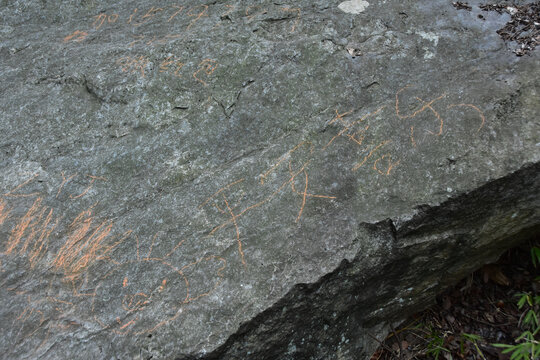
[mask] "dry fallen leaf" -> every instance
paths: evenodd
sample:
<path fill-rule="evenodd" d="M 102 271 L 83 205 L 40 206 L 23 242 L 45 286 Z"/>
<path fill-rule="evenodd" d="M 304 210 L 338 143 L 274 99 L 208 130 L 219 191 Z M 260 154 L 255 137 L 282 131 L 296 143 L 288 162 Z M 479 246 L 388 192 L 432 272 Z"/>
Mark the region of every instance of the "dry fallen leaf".
<path fill-rule="evenodd" d="M 500 285 L 505 286 L 510 286 L 510 280 L 503 273 L 499 265 L 493 264 L 489 264 L 482 267 L 482 273 L 484 282 L 486 283 L 490 280 Z"/>

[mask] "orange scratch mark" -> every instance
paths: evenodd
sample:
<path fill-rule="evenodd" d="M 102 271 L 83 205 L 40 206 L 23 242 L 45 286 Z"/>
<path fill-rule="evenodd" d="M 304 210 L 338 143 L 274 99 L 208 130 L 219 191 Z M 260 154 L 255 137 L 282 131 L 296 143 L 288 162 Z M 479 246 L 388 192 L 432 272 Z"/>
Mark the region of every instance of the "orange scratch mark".
<path fill-rule="evenodd" d="M 337 109 L 335 109 L 336 115 L 329 123 L 330 124 L 334 123 L 334 122 L 339 120 L 343 125 L 343 117 L 344 117 L 352 113 L 353 110 L 351 110 L 340 115 Z"/>
<path fill-rule="evenodd" d="M 481 118 L 481 124 L 477 131 L 477 132 L 481 130 L 485 124 L 486 120 L 484 114 L 479 108 L 472 104 L 467 104 L 463 103 L 461 104 L 452 104 L 448 106 L 448 109 L 455 107 L 469 107 L 477 111 L 479 114 Z"/>
<path fill-rule="evenodd" d="M 235 185 L 244 181 L 245 179 L 243 178 L 238 180 L 237 180 L 221 188 L 215 193 L 204 201 L 198 208 L 200 209 L 216 196 L 218 195 L 225 190 Z"/>
<path fill-rule="evenodd" d="M 179 242 L 178 243 L 169 253 L 165 255 L 164 259 L 168 258 L 169 257 L 187 240 L 185 239 L 184 239 Z"/>
<path fill-rule="evenodd" d="M 425 111 L 426 109 L 431 108 L 431 105 L 440 100 L 446 97 L 446 94 L 442 94 L 442 95 L 428 102 L 422 102 L 424 105 L 419 109 L 408 115 L 403 115 L 400 113 L 399 106 L 399 94 L 411 86 L 409 84 L 398 91 L 395 96 L 395 108 L 396 114 L 398 118 L 403 119 L 413 118 L 417 116 L 419 114 Z"/>
<path fill-rule="evenodd" d="M 11 211 L 6 208 L 7 206 L 6 202 L 2 199 L 0 197 L 0 227 L 9 216 L 10 212 Z"/>
<path fill-rule="evenodd" d="M 172 5 L 171 7 L 179 9 L 166 21 L 169 22 L 180 13 L 182 12 L 185 7 L 183 6 L 176 5 Z"/>
<path fill-rule="evenodd" d="M 120 329 L 123 329 L 135 323 L 136 321 L 137 320 L 132 320 L 127 323 L 121 326 Z"/>
<path fill-rule="evenodd" d="M 365 133 L 369 128 L 369 124 L 363 129 L 353 134 L 347 134 L 355 126 L 361 122 L 365 121 L 368 117 L 377 115 L 380 112 L 387 106 L 385 104 L 376 110 L 365 115 L 361 118 L 349 124 L 343 120 L 343 116 L 350 114 L 352 110 L 343 114 L 339 114 L 336 109 L 336 117 L 328 124 L 331 124 L 338 120 L 343 125 L 343 129 L 330 140 L 322 149 L 323 151 L 332 144 L 337 138 L 342 136 L 345 134 L 350 140 L 354 142 L 358 145 L 362 144 L 365 137 Z M 361 134 L 361 138 L 358 138 L 354 135 Z"/>
<path fill-rule="evenodd" d="M 140 258 L 139 245 L 139 241 L 138 236 L 135 236 L 136 240 L 136 251 L 137 259 L 139 262 Z"/>
<path fill-rule="evenodd" d="M 268 176 L 271 173 L 285 160 L 288 158 L 301 147 L 304 145 L 311 145 L 312 147 L 312 142 L 308 141 L 302 141 L 284 155 L 268 170 L 263 174 L 259 175 L 261 185 L 263 185 L 265 180 Z M 313 151 L 313 149 L 310 150 Z"/>
<path fill-rule="evenodd" d="M 153 18 L 154 18 L 156 14 L 164 10 L 162 9 L 164 8 L 159 8 L 153 7 L 147 11 L 142 17 L 141 15 L 141 21 L 137 23 L 136 23 L 132 26 L 140 26 L 148 22 Z M 131 22 L 131 18 L 130 16 L 130 21 L 128 22 Z M 135 12 L 137 10 L 136 8 Z"/>
<path fill-rule="evenodd" d="M 61 175 L 63 179 L 61 184 L 59 187 L 58 191 L 56 195 L 56 197 L 57 199 L 60 193 L 61 193 L 62 189 L 66 183 L 67 183 L 77 175 L 77 174 L 72 175 L 67 178 L 65 176 L 63 171 L 61 174 Z"/>
<path fill-rule="evenodd" d="M 237 217 L 233 212 L 225 196 L 223 194 L 223 198 L 230 215 L 231 215 L 231 219 L 234 225 L 236 232 L 237 241 L 239 254 L 240 254 L 242 264 L 246 267 L 246 261 L 245 263 L 244 253 L 242 249 L 242 243 L 240 238 L 240 234 L 236 219 Z"/>
<path fill-rule="evenodd" d="M 337 199 L 334 196 L 318 195 L 311 194 L 307 192 L 308 186 L 308 175 L 304 168 L 303 172 L 305 176 L 305 187 L 303 192 L 301 192 L 297 191 L 294 184 L 294 180 L 290 182 L 291 188 L 293 192 L 297 194 L 302 196 L 303 200 L 302 203 L 301 208 L 295 222 L 298 222 L 301 216 L 305 206 L 306 202 L 306 198 L 309 197 L 329 199 Z M 289 162 L 289 172 L 291 176 L 295 176 L 294 175 L 291 162 Z"/>
<path fill-rule="evenodd" d="M 355 165 L 352 169 L 354 171 L 358 170 L 359 168 L 365 164 L 368 159 L 372 157 L 372 156 L 378 149 L 387 144 L 391 142 L 390 140 L 387 140 L 382 142 L 370 151 L 370 153 L 366 156 L 364 158 L 361 162 Z"/>
<path fill-rule="evenodd" d="M 372 168 L 382 175 L 384 175 L 388 176 L 393 168 L 399 165 L 400 161 L 399 161 L 392 163 L 390 154 L 386 154 L 376 160 L 375 161 Z M 385 159 L 387 159 L 388 165 L 387 170 L 385 171 L 380 170 L 377 165 L 381 161 Z"/>
<path fill-rule="evenodd" d="M 442 135 L 443 131 L 444 122 L 439 113 L 430 105 L 426 104 L 427 103 L 420 98 L 416 97 L 416 99 L 425 105 L 429 110 L 433 112 L 435 116 L 439 121 L 439 129 L 438 133 L 434 133 L 434 132 L 428 130 L 429 133 L 435 135 L 435 136 L 439 136 Z"/>
<path fill-rule="evenodd" d="M 106 179 L 102 177 L 93 176 L 91 175 L 87 175 L 87 177 L 91 178 L 91 180 L 89 186 L 80 194 L 76 196 L 70 195 L 71 200 L 72 199 L 76 199 L 81 197 L 88 193 L 93 186 L 93 185 L 96 180 L 99 180 L 106 181 Z"/>
<path fill-rule="evenodd" d="M 193 24 L 194 25 L 201 17 L 205 16 L 209 16 L 206 13 L 208 9 L 208 5 L 200 5 L 198 6 L 192 7 L 187 13 L 188 16 L 190 17 L 194 17 L 196 18 L 192 20 L 186 29 L 187 30 L 189 30 Z M 193 14 L 192 11 L 198 7 L 202 7 L 204 8 L 203 11 L 197 14 Z"/>
<path fill-rule="evenodd" d="M 413 147 L 417 147 L 416 142 L 414 138 L 414 126 L 411 126 L 411 130 L 410 135 L 411 142 L 413 146 Z"/>
<path fill-rule="evenodd" d="M 11 234 L 8 240 L 6 249 L 4 253 L 7 255 L 11 254 L 16 248 L 22 239 L 25 232 L 34 219 L 38 210 L 40 209 L 42 202 L 42 198 L 37 198 L 31 207 L 27 212 L 18 222 L 12 230 Z"/>
<path fill-rule="evenodd" d="M 221 15 L 220 14 L 220 19 L 222 20 L 226 19 L 231 12 L 237 7 L 234 5 L 225 4 L 225 7 L 229 8 L 229 10 Z M 221 26 L 221 23 L 217 22 L 212 29 L 214 29 Z"/>
<path fill-rule="evenodd" d="M 204 59 L 199 65 L 199 69 L 193 73 L 193 77 L 198 81 L 202 83 L 204 86 L 208 86 L 206 82 L 198 78 L 197 75 L 202 71 L 204 71 L 207 75 L 211 75 L 216 69 L 218 67 L 218 63 L 214 60 L 210 59 Z"/>
<path fill-rule="evenodd" d="M 137 40 L 135 40 L 128 44 L 128 47 L 132 47 L 137 43 L 143 41 L 143 39 L 146 37 L 143 35 L 134 35 L 133 37 Z M 119 64 L 119 61 L 125 58 L 121 58 L 117 60 L 116 63 Z M 122 62 L 124 62 L 123 60 Z"/>
<path fill-rule="evenodd" d="M 189 289 L 189 281 L 186 277 L 185 280 L 188 285 L 188 295 L 184 301 L 184 303 L 189 303 L 199 299 L 199 298 L 210 295 L 220 284 L 224 276 L 222 272 L 226 267 L 226 261 L 224 258 L 212 255 L 205 258 L 199 259 L 181 268 L 179 272 L 183 275 L 183 271 L 204 261 L 207 262 L 212 260 L 216 260 L 221 261 L 223 265 L 216 271 L 216 273 L 220 279 L 215 283 L 212 289 L 195 297 L 191 297 Z"/>
<path fill-rule="evenodd" d="M 296 219 L 295 222 L 298 222 L 301 216 L 305 206 L 306 200 L 307 191 L 308 185 L 308 176 L 306 171 L 304 169 L 305 181 L 305 185 L 303 195 L 302 204 L 300 210 Z"/>
<path fill-rule="evenodd" d="M 291 33 L 294 32 L 300 20 L 301 16 L 301 9 L 299 8 L 282 8 L 282 11 L 289 12 L 296 12 L 297 14 L 296 20 L 295 21 L 291 29 Z"/>
<path fill-rule="evenodd" d="M 50 235 L 58 225 L 60 219 L 57 219 L 54 224 L 50 225 L 52 219 L 53 209 L 50 210 L 46 218 L 37 232 L 42 232 L 39 236 L 34 242 L 32 247 L 27 253 L 29 259 L 31 270 L 35 267 L 37 263 L 45 254 L 47 250 L 48 246 L 48 240 Z"/>
<path fill-rule="evenodd" d="M 168 67 L 169 65 L 174 63 L 174 60 L 170 60 L 173 56 L 174 55 L 169 55 L 160 65 L 160 72 L 168 71 L 169 69 Z"/>
<path fill-rule="evenodd" d="M 70 41 L 73 41 L 80 42 L 84 40 L 85 40 L 88 35 L 88 33 L 83 31 L 77 30 L 76 31 L 69 35 L 65 37 L 64 36 L 63 42 L 66 43 Z"/>
<path fill-rule="evenodd" d="M 65 278 L 71 280 L 74 286 L 74 293 L 76 293 L 75 284 L 75 279 L 94 262 L 107 258 L 107 254 L 113 250 L 131 234 L 131 230 L 125 232 L 119 240 L 110 245 L 111 234 L 113 223 L 108 221 L 104 221 L 97 225 L 93 225 L 95 220 L 92 212 L 93 206 L 88 209 L 83 211 L 73 220 L 68 229 L 68 236 L 64 243 L 60 248 L 51 264 L 57 270 L 63 269 Z"/>
<path fill-rule="evenodd" d="M 130 16 L 127 22 L 128 24 L 132 22 L 131 21 L 133 20 L 133 18 L 137 12 L 138 10 L 136 7 L 133 12 Z"/>
<path fill-rule="evenodd" d="M 174 75 L 178 77 L 181 77 L 180 71 L 185 64 L 179 61 L 170 59 L 174 56 L 172 55 L 171 55 L 165 59 L 160 65 L 160 72 L 170 71 L 169 67 L 172 63 L 176 65 L 176 70 L 174 71 Z"/>
<path fill-rule="evenodd" d="M 154 244 L 155 244 L 155 240 L 157 239 L 158 233 L 156 233 L 153 238 L 152 241 L 151 245 L 149 249 L 149 251 L 145 259 L 147 260 L 151 258 L 150 257 L 152 253 Z"/>
<path fill-rule="evenodd" d="M 255 209 L 269 202 L 283 190 L 287 186 L 301 173 L 302 173 L 312 160 L 310 160 L 303 164 L 303 165 L 299 170 L 290 177 L 290 179 L 281 184 L 279 188 L 266 198 L 252 205 L 247 207 L 234 216 L 235 218 L 239 218 L 250 211 Z M 213 229 L 208 236 L 212 236 L 216 232 L 221 229 L 225 227 L 233 221 L 231 220 L 227 220 Z"/>
<path fill-rule="evenodd" d="M 15 192 L 19 190 L 35 179 L 35 178 L 39 176 L 40 175 L 36 173 L 32 175 L 32 177 L 16 187 L 7 193 L 4 194 L 5 197 L 30 197 L 38 195 L 40 193 L 22 194 L 12 194 Z"/>
<path fill-rule="evenodd" d="M 236 5 L 234 5 L 227 4 L 224 6 L 230 9 L 219 17 L 224 18 L 230 14 L 236 7 Z"/>
<path fill-rule="evenodd" d="M 144 79 L 145 75 L 145 69 L 151 61 L 146 57 L 141 55 L 137 58 L 132 57 L 128 56 L 119 58 L 116 62 L 116 64 L 121 66 L 122 72 L 139 72 Z"/>
<path fill-rule="evenodd" d="M 253 14 L 254 15 L 249 15 L 251 9 L 256 9 L 256 11 L 261 8 L 261 5 L 251 5 L 247 7 L 245 11 L 245 14 L 249 21 L 254 17 L 260 15 L 266 14 L 268 10 L 264 9 L 259 13 Z"/>
<path fill-rule="evenodd" d="M 167 283 L 167 279 L 163 279 L 162 283 L 158 289 L 158 292 L 162 292 L 165 288 Z"/>
<path fill-rule="evenodd" d="M 102 14 L 97 15 L 94 17 L 95 19 L 92 25 L 96 31 L 97 30 L 100 29 L 103 24 L 106 20 L 107 19 L 107 15 L 104 13 L 100 13 Z"/>

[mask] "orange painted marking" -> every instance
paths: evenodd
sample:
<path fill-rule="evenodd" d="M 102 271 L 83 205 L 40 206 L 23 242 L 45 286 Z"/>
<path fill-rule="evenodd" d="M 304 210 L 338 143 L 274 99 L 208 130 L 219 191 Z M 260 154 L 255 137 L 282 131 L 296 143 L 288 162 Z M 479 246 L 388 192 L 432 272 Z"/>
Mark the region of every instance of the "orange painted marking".
<path fill-rule="evenodd" d="M 123 286 L 124 288 L 128 286 L 128 279 L 126 276 L 123 281 Z"/>
<path fill-rule="evenodd" d="M 385 105 L 376 110 L 363 116 L 363 117 L 349 124 L 343 120 L 343 116 L 350 114 L 352 110 L 343 114 L 339 114 L 336 109 L 336 116 L 329 124 L 339 121 L 343 125 L 343 129 L 328 142 L 322 149 L 323 151 L 328 147 L 338 138 L 344 135 L 354 142 L 358 145 L 362 144 L 365 137 L 365 133 L 369 128 L 368 124 L 364 129 L 360 130 L 353 134 L 349 134 L 353 127 L 362 122 L 366 120 L 368 117 L 377 115 L 380 112 L 387 106 Z M 360 134 L 360 138 L 355 137 L 356 134 Z"/>
<path fill-rule="evenodd" d="M 472 104 L 467 104 L 463 103 L 461 104 L 452 104 L 448 106 L 448 109 L 455 107 L 469 107 L 477 111 L 479 114 L 481 118 L 481 124 L 477 131 L 477 132 L 480 131 L 485 124 L 486 120 L 484 114 L 479 108 Z"/>
<path fill-rule="evenodd" d="M 305 176 L 305 184 L 302 201 L 301 208 L 295 222 L 298 222 L 301 216 L 305 206 L 306 202 L 306 198 L 308 186 L 308 176 L 306 171 L 304 170 L 303 172 Z"/>
<path fill-rule="evenodd" d="M 378 149 L 387 144 L 391 142 L 390 140 L 386 140 L 377 145 L 376 147 L 372 149 L 368 155 L 364 157 L 364 159 L 359 163 L 355 165 L 352 169 L 354 171 L 358 170 L 359 168 L 365 164 L 368 159 L 372 157 L 372 156 Z"/>
<path fill-rule="evenodd" d="M 213 288 L 208 291 L 208 292 L 200 294 L 195 297 L 191 297 L 188 290 L 188 297 L 184 301 L 185 304 L 195 301 L 202 297 L 210 295 L 219 285 L 222 281 L 223 277 L 222 271 L 226 268 L 226 260 L 220 257 L 211 255 L 205 258 L 199 259 L 185 266 L 180 269 L 180 273 L 183 273 L 187 269 L 200 263 L 204 261 L 207 262 L 213 260 L 217 260 L 222 262 L 223 266 L 217 270 L 216 274 L 221 279 L 215 283 Z M 189 282 L 186 277 L 186 279 L 189 289 Z"/>
<path fill-rule="evenodd" d="M 137 320 L 132 320 L 120 327 L 120 329 L 123 329 L 135 323 L 136 321 Z"/>
<path fill-rule="evenodd" d="M 221 188 L 215 193 L 204 201 L 198 208 L 200 209 L 205 205 L 211 200 L 225 190 L 231 187 L 244 181 L 245 179 L 243 178 L 238 180 L 237 180 Z"/>
<path fill-rule="evenodd" d="M 61 173 L 62 179 L 63 179 L 61 184 L 59 187 L 58 191 L 56 195 L 56 197 L 57 199 L 59 195 L 62 190 L 62 189 L 66 183 L 67 183 L 77 175 L 77 174 L 72 175 L 67 178 L 65 177 L 64 172 Z"/>
<path fill-rule="evenodd" d="M 4 200 L 0 198 L 0 226 L 4 223 L 7 218 L 9 217 L 10 211 L 11 210 L 7 209 L 7 205 L 5 201 Z"/>
<path fill-rule="evenodd" d="M 279 188 L 266 198 L 252 205 L 247 207 L 243 210 L 234 216 L 237 219 L 250 211 L 255 209 L 269 202 L 283 190 L 287 186 L 301 173 L 302 173 L 312 160 L 308 160 L 299 170 L 290 177 L 290 179 L 281 184 Z M 212 229 L 212 230 L 208 236 L 212 236 L 214 233 L 232 223 L 232 220 L 226 220 L 226 221 Z"/>
<path fill-rule="evenodd" d="M 39 193 L 23 194 L 15 194 L 13 193 L 17 191 L 28 184 L 32 181 L 37 177 L 40 175 L 36 173 L 32 175 L 32 177 L 16 187 L 7 193 L 4 194 L 5 197 L 30 197 L 34 196 L 39 195 Z"/>
<path fill-rule="evenodd" d="M 419 114 L 425 111 L 426 109 L 431 108 L 431 105 L 440 100 L 446 97 L 446 93 L 428 102 L 422 102 L 424 105 L 419 109 L 408 115 L 403 115 L 400 113 L 399 106 L 399 94 L 411 86 L 409 84 L 398 91 L 395 96 L 395 108 L 396 114 L 398 118 L 403 119 L 413 118 L 417 116 Z"/>
<path fill-rule="evenodd" d="M 399 161 L 392 163 L 390 154 L 386 154 L 376 160 L 375 161 L 372 168 L 382 175 L 384 175 L 388 176 L 393 168 L 399 165 L 400 161 Z M 388 165 L 387 170 L 383 172 L 377 166 L 380 161 L 385 160 L 383 159 L 387 159 Z"/>
<path fill-rule="evenodd" d="M 304 209 L 306 203 L 307 197 L 321 198 L 328 199 L 335 199 L 337 198 L 333 196 L 319 195 L 311 194 L 307 192 L 308 188 L 308 175 L 306 170 L 304 168 L 303 172 L 305 176 L 305 187 L 303 192 L 301 192 L 297 191 L 294 184 L 294 180 L 290 182 L 291 188 L 293 192 L 297 194 L 302 196 L 303 199 L 302 202 L 301 208 L 295 222 L 298 222 L 301 216 Z M 292 164 L 290 160 L 289 163 L 289 172 L 292 177 L 294 174 L 292 168 Z"/>
<path fill-rule="evenodd" d="M 170 59 L 174 56 L 172 55 L 171 55 L 165 59 L 160 65 L 160 72 L 170 71 L 169 67 L 172 63 L 176 65 L 176 70 L 174 71 L 174 75 L 181 78 L 181 74 L 179 74 L 180 71 L 185 64 L 179 61 Z"/>
<path fill-rule="evenodd" d="M 351 110 L 340 115 L 337 109 L 335 109 L 336 115 L 329 123 L 330 124 L 334 123 L 335 121 L 339 121 L 345 126 L 346 126 L 343 121 L 343 117 L 344 117 L 352 113 L 354 111 L 352 110 Z"/>
<path fill-rule="evenodd" d="M 439 121 L 439 129 L 438 133 L 434 133 L 434 132 L 428 130 L 429 133 L 433 135 L 438 136 L 442 135 L 443 131 L 444 122 L 439 113 L 430 105 L 426 105 L 426 102 L 421 99 L 417 97 L 415 98 L 427 107 L 427 108 L 433 112 L 435 116 Z"/>
<path fill-rule="evenodd" d="M 108 23 L 115 23 L 117 20 L 119 16 L 118 14 L 111 14 L 113 15 L 109 15 L 107 19 Z"/>
<path fill-rule="evenodd" d="M 65 37 L 64 36 L 63 42 L 66 43 L 70 41 L 80 42 L 84 40 L 85 40 L 88 35 L 88 33 L 83 31 L 77 30 L 76 31 L 69 35 Z"/>
<path fill-rule="evenodd" d="M 291 29 L 291 33 L 294 32 L 300 20 L 301 16 L 301 9 L 299 8 L 282 8 L 282 11 L 289 12 L 296 12 L 297 14 L 296 20 L 295 21 Z"/>
<path fill-rule="evenodd" d="M 117 64 L 122 66 L 122 72 L 135 72 L 139 71 L 142 77 L 145 78 L 145 69 L 148 65 L 150 61 L 147 57 L 141 55 L 136 58 L 128 56 L 119 58 L 116 62 Z"/>
<path fill-rule="evenodd" d="M 219 16 L 222 18 L 224 18 L 224 17 L 229 15 L 236 7 L 236 5 L 234 5 L 226 4 L 225 7 L 229 8 L 229 10 L 223 14 Z"/>
<path fill-rule="evenodd" d="M 415 147 L 417 146 L 414 138 L 414 126 L 411 126 L 411 130 L 410 135 L 411 142 L 414 148 Z"/>
<path fill-rule="evenodd" d="M 169 257 L 186 241 L 186 239 L 184 239 L 180 241 L 169 253 L 165 255 L 164 259 L 168 258 Z"/>
<path fill-rule="evenodd" d="M 174 55 L 169 55 L 160 65 L 160 72 L 168 71 L 169 69 L 169 65 L 174 63 L 175 62 L 174 60 L 170 60 L 173 56 Z"/>
<path fill-rule="evenodd" d="M 233 212 L 225 196 L 223 194 L 223 198 L 230 215 L 231 215 L 231 219 L 234 225 L 236 232 L 237 241 L 239 254 L 240 254 L 242 264 L 246 267 L 246 261 L 245 263 L 244 253 L 242 249 L 242 243 L 240 238 L 240 234 L 236 219 L 237 217 Z"/>
<path fill-rule="evenodd" d="M 167 283 L 167 279 L 163 279 L 162 282 L 162 283 L 158 289 L 158 292 L 162 292 L 165 288 Z"/>
<path fill-rule="evenodd" d="M 113 238 L 111 234 L 113 223 L 108 221 L 104 221 L 97 225 L 94 225 L 95 220 L 92 213 L 94 205 L 88 209 L 81 212 L 73 221 L 68 228 L 68 236 L 64 243 L 60 248 L 51 264 L 56 270 L 63 270 L 64 277 L 72 282 L 74 296 L 85 296 L 93 294 L 80 294 L 78 290 L 82 283 L 77 288 L 76 283 L 81 274 L 92 264 L 100 260 L 109 259 L 108 254 L 127 238 L 131 235 L 131 230 L 126 231 L 117 241 L 111 244 Z"/>
<path fill-rule="evenodd" d="M 135 40 L 128 44 L 128 47 L 133 47 L 133 45 L 144 40 L 145 36 L 143 35 L 134 35 Z M 115 62 L 118 64 L 119 64 L 119 61 L 122 63 L 126 62 L 122 59 L 126 59 L 127 57 L 125 58 L 121 58 Z M 121 59 L 122 61 L 120 61 Z"/>
<path fill-rule="evenodd" d="M 249 15 L 251 11 L 249 10 L 254 9 L 256 9 L 255 12 L 263 7 L 260 5 L 251 5 L 247 7 L 245 11 L 245 15 L 248 19 L 248 21 L 251 21 L 252 18 L 256 16 L 262 15 L 267 13 L 267 10 L 265 9 L 264 8 L 261 12 L 253 14 L 254 15 Z"/>
<path fill-rule="evenodd" d="M 187 13 L 188 16 L 190 17 L 194 17 L 196 18 L 192 20 L 186 29 L 187 30 L 189 30 L 201 17 L 206 16 L 207 16 L 208 5 L 200 5 L 198 6 L 192 7 Z M 192 13 L 193 10 L 200 7 L 204 8 L 202 9 L 204 10 L 197 14 Z"/>
<path fill-rule="evenodd" d="M 138 10 L 139 9 L 135 8 L 133 13 L 130 16 L 127 22 L 128 24 L 132 22 L 133 18 L 136 14 Z"/>
<path fill-rule="evenodd" d="M 95 19 L 92 25 L 93 26 L 95 30 L 99 30 L 104 23 L 107 19 L 107 15 L 104 13 L 100 13 L 102 14 L 97 15 L 94 17 Z"/>
<path fill-rule="evenodd" d="M 150 245 L 149 251 L 145 259 L 150 259 L 153 249 L 153 247 L 155 243 L 155 241 L 158 235 L 158 233 L 156 233 L 153 238 L 152 240 L 151 247 Z"/>
<path fill-rule="evenodd" d="M 6 249 L 4 254 L 8 255 L 12 253 L 16 249 L 23 237 L 25 232 L 28 228 L 35 218 L 41 206 L 43 198 L 37 198 L 31 207 L 23 217 L 19 221 L 13 229 L 12 228 L 11 234 L 8 240 Z"/>
<path fill-rule="evenodd" d="M 76 196 L 70 195 L 71 200 L 72 199 L 76 199 L 81 197 L 88 193 L 93 186 L 94 182 L 97 180 L 106 181 L 106 179 L 102 177 L 93 176 L 91 175 L 87 175 L 87 177 L 91 178 L 91 180 L 89 186 L 80 194 Z"/>
<path fill-rule="evenodd" d="M 308 141 L 302 141 L 292 149 L 290 150 L 284 155 L 268 170 L 263 174 L 259 175 L 261 185 L 265 184 L 264 183 L 264 181 L 268 176 L 268 175 L 275 171 L 276 168 L 280 166 L 283 161 L 287 159 L 295 152 L 301 147 L 304 145 L 310 145 L 311 147 L 310 153 L 311 152 L 313 152 L 313 147 L 312 142 Z"/>
<path fill-rule="evenodd" d="M 141 16 L 140 21 L 140 22 L 134 24 L 133 26 L 140 26 L 148 22 L 154 18 L 156 14 L 164 10 L 161 8 L 152 7 L 151 9 L 147 11 L 144 15 Z M 131 16 L 128 22 L 129 24 L 131 21 Z M 136 13 L 137 9 L 135 9 Z"/>
<path fill-rule="evenodd" d="M 218 63 L 214 60 L 210 59 L 204 59 L 199 65 L 199 69 L 195 72 L 193 73 L 193 77 L 198 81 L 202 83 L 204 86 L 208 86 L 206 82 L 198 78 L 197 75 L 202 71 L 204 71 L 207 75 L 211 75 L 216 69 L 218 67 Z"/>
<path fill-rule="evenodd" d="M 183 6 L 175 5 L 170 6 L 177 9 L 179 9 L 166 21 L 169 22 L 180 13 L 182 12 L 185 7 Z"/>

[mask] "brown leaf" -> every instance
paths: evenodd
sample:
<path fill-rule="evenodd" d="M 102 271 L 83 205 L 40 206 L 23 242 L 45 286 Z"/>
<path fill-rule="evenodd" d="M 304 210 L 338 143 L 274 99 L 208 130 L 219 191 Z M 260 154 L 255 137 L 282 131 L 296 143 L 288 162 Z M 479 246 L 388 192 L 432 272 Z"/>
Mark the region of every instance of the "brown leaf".
<path fill-rule="evenodd" d="M 499 266 L 495 264 L 489 264 L 482 267 L 482 274 L 485 283 L 490 280 L 498 284 L 504 286 L 510 286 L 510 280 L 504 274 Z"/>

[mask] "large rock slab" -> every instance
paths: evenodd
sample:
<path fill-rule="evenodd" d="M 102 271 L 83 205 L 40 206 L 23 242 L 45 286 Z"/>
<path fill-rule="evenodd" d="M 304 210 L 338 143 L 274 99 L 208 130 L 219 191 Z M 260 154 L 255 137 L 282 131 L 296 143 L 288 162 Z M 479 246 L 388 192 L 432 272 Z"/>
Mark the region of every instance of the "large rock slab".
<path fill-rule="evenodd" d="M 472 11 L 456 10 L 450 1 L 257 1 L 72 1 L 52 2 L 2 1 L 1 15 L 0 202 L 0 352 L 5 359 L 107 358 L 132 359 L 357 359 L 369 357 L 386 326 L 429 304 L 439 290 L 501 253 L 540 226 L 539 50 L 518 58 L 496 33 L 509 19 L 509 14 L 481 12 L 474 0 Z"/>

